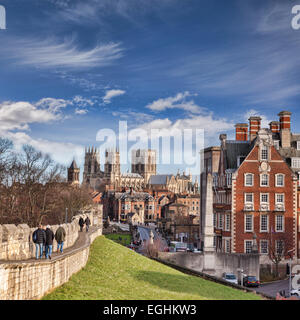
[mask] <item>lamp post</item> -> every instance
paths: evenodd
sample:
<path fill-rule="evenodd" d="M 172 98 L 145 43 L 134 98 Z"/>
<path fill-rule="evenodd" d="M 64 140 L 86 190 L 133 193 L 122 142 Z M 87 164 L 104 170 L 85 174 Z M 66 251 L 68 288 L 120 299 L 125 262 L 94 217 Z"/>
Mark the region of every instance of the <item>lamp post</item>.
<path fill-rule="evenodd" d="M 292 286 L 291 272 L 292 264 L 292 253 L 294 249 L 292 249 L 287 252 L 290 258 L 289 263 L 289 296 L 291 296 Z"/>
<path fill-rule="evenodd" d="M 65 217 L 65 222 L 67 225 L 68 221 L 68 208 L 66 208 Z"/>

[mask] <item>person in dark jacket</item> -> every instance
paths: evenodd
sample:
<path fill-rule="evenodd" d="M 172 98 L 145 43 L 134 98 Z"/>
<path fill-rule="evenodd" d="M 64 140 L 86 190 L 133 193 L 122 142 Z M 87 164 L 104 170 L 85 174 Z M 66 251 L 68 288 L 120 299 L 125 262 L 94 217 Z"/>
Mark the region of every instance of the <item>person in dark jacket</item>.
<path fill-rule="evenodd" d="M 85 220 L 86 228 L 86 232 L 88 232 L 90 224 L 91 224 L 89 217 L 88 216 Z"/>
<path fill-rule="evenodd" d="M 65 240 L 66 234 L 65 230 L 62 226 L 61 224 L 58 229 L 56 231 L 55 235 L 55 239 L 57 242 L 57 253 L 60 250 L 61 253 L 63 253 L 63 245 Z"/>
<path fill-rule="evenodd" d="M 52 230 L 51 230 L 49 225 L 47 225 L 45 233 L 46 233 L 46 241 L 45 245 L 46 245 L 45 249 L 46 255 L 46 259 L 51 259 L 51 257 L 53 245 L 54 234 Z"/>
<path fill-rule="evenodd" d="M 46 234 L 44 229 L 43 231 L 42 225 L 40 225 L 39 224 L 38 229 L 35 230 L 32 237 L 34 242 L 36 246 L 36 259 L 42 259 L 43 253 L 43 248 L 46 242 Z"/>
<path fill-rule="evenodd" d="M 80 230 L 82 233 L 84 225 L 84 221 L 82 217 L 82 215 L 79 220 Z"/>

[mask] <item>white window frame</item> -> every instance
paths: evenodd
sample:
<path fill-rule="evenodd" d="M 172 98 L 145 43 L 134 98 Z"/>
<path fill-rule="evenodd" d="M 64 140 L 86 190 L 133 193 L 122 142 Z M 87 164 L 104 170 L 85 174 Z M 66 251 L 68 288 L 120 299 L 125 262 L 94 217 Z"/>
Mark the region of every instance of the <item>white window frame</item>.
<path fill-rule="evenodd" d="M 269 174 L 267 174 L 263 173 L 265 174 L 260 174 L 260 187 L 269 187 L 269 181 L 270 179 Z M 263 177 L 267 177 L 267 184 L 265 185 L 262 184 L 263 178 Z"/>
<path fill-rule="evenodd" d="M 278 187 L 284 187 L 285 185 L 285 175 L 281 173 L 277 174 L 275 176 L 275 186 Z M 282 176 L 283 178 L 283 182 L 282 180 L 283 184 L 281 185 L 278 184 L 278 177 L 279 177 Z"/>
<path fill-rule="evenodd" d="M 248 254 L 252 252 L 253 242 L 253 240 L 244 240 L 244 253 L 248 253 Z M 251 243 L 251 247 L 250 252 L 247 252 L 247 243 Z"/>
<path fill-rule="evenodd" d="M 245 214 L 244 217 L 244 232 L 246 233 L 253 232 L 253 229 L 254 225 L 253 227 L 254 219 L 253 214 Z M 247 218 L 250 217 L 251 217 L 251 229 L 247 229 Z"/>
<path fill-rule="evenodd" d="M 269 161 L 270 156 L 269 154 L 270 150 L 269 152 L 269 147 L 265 145 L 262 145 L 260 151 L 260 160 L 263 161 Z M 263 156 L 264 153 L 262 153 L 266 151 L 268 153 L 266 154 L 267 156 L 266 158 L 264 157 Z"/>
<path fill-rule="evenodd" d="M 223 230 L 224 225 L 223 221 L 224 223 L 223 219 L 224 221 L 223 216 L 223 214 L 219 213 L 218 216 L 218 228 L 222 230 Z"/>
<path fill-rule="evenodd" d="M 254 174 L 250 173 L 245 173 L 244 178 L 244 186 L 249 187 L 253 187 L 254 183 Z M 247 184 L 247 176 L 250 175 L 251 175 L 252 182 L 251 186 L 250 184 Z"/>
<path fill-rule="evenodd" d="M 269 206 L 270 198 L 269 193 L 260 193 L 260 202 L 261 206 L 263 204 L 268 204 Z M 262 201 L 262 197 L 263 195 L 267 195 L 268 197 L 268 201 Z"/>
<path fill-rule="evenodd" d="M 217 226 L 217 213 L 214 213 L 213 216 L 213 224 L 216 229 Z"/>
<path fill-rule="evenodd" d="M 268 233 L 269 231 L 269 215 L 267 214 L 261 214 L 260 217 L 260 232 L 263 233 Z M 265 217 L 267 218 L 266 226 L 266 230 L 263 230 L 262 227 L 263 223 L 262 225 L 262 218 Z"/>
<path fill-rule="evenodd" d="M 229 214 L 225 214 L 225 231 L 230 231 L 231 223 L 231 215 Z"/>
<path fill-rule="evenodd" d="M 244 200 L 245 204 L 254 204 L 254 194 L 252 193 L 245 193 L 244 196 Z M 252 199 L 252 201 L 247 201 L 247 196 L 250 195 L 251 195 Z"/>
<path fill-rule="evenodd" d="M 230 239 L 225 239 L 225 251 L 226 253 L 230 253 Z"/>
<path fill-rule="evenodd" d="M 267 255 L 269 252 L 269 241 L 264 239 L 260 240 L 260 254 L 265 255 Z M 265 243 L 267 244 L 266 249 L 267 249 L 266 252 L 263 252 L 262 249 L 262 244 Z"/>
<path fill-rule="evenodd" d="M 292 168 L 297 169 L 299 169 L 300 167 L 300 157 L 295 157 L 291 158 L 291 164 Z"/>
<path fill-rule="evenodd" d="M 280 141 L 278 140 L 274 140 L 274 146 L 276 150 L 279 150 L 280 148 Z"/>
<path fill-rule="evenodd" d="M 275 218 L 275 230 L 276 232 L 280 232 L 283 233 L 285 229 L 285 220 L 284 215 L 276 215 Z M 282 230 L 279 230 L 278 227 L 278 220 L 276 220 L 280 217 L 282 217 Z"/>
<path fill-rule="evenodd" d="M 278 244 L 280 243 L 284 244 L 282 246 L 282 250 L 281 255 L 283 258 L 284 254 L 284 250 L 285 250 L 284 248 L 285 244 L 284 240 L 275 240 L 275 251 L 277 255 L 279 254 L 278 251 Z"/>
<path fill-rule="evenodd" d="M 300 150 L 300 141 L 297 141 L 297 150 Z"/>
<path fill-rule="evenodd" d="M 275 204 L 283 204 L 285 207 L 285 194 L 283 193 L 276 193 L 275 196 Z M 278 196 L 282 196 L 283 197 L 283 201 L 282 202 L 278 201 Z"/>

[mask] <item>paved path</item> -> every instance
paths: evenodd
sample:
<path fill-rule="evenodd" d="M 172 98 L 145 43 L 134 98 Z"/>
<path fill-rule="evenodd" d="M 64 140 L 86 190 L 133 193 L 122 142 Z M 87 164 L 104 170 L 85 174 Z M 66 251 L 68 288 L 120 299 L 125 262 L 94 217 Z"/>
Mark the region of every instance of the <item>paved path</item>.
<path fill-rule="evenodd" d="M 156 232 L 154 228 L 147 227 L 143 226 L 138 226 L 138 230 L 140 234 L 140 237 L 143 242 L 144 238 L 146 241 L 150 238 L 150 231 L 151 229 L 154 235 L 154 240 L 159 239 L 162 241 L 163 246 L 166 246 L 167 248 L 167 242 L 162 238 L 160 234 Z"/>
<path fill-rule="evenodd" d="M 34 258 L 23 260 L 0 260 L 0 264 L 3 263 L 15 264 L 16 263 L 29 263 L 38 262 L 40 263 L 44 261 L 45 262 L 56 260 L 62 257 L 66 256 L 84 246 L 87 242 L 89 240 L 87 236 L 91 233 L 95 232 L 98 228 L 99 227 L 93 226 L 89 228 L 89 232 L 88 233 L 84 230 L 83 232 L 78 231 L 78 237 L 73 246 L 67 248 L 63 250 L 63 253 L 57 253 L 56 251 L 57 247 L 53 245 L 53 252 L 51 256 L 52 260 L 46 259 L 45 260 L 45 256 L 43 252 L 43 258 L 37 260 Z M 34 247 L 34 253 L 35 251 L 35 246 L 33 243 Z"/>
<path fill-rule="evenodd" d="M 277 281 L 272 283 L 266 284 L 262 284 L 259 288 L 255 288 L 255 289 L 257 292 L 261 292 L 267 294 L 271 296 L 276 297 L 276 294 L 280 292 L 278 291 L 285 290 L 286 294 L 287 295 L 288 295 L 289 289 L 289 280 L 287 279 L 288 280 Z"/>

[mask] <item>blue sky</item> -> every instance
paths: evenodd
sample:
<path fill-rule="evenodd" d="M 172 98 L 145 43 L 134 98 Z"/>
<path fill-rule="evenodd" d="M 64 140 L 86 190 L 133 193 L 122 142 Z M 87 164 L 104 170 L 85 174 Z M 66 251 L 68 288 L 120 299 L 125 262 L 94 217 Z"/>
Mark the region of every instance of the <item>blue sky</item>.
<path fill-rule="evenodd" d="M 96 140 L 97 131 L 108 127 L 117 131 L 119 120 L 127 120 L 129 130 L 158 128 L 171 132 L 175 129 L 193 128 L 205 129 L 205 145 L 218 144 L 219 133 L 227 132 L 229 138 L 234 136 L 234 123 L 248 120 L 249 115 L 262 115 L 265 126 L 269 121 L 278 119 L 277 113 L 283 110 L 292 111 L 293 131 L 300 132 L 299 120 L 300 72 L 300 32 L 291 28 L 292 8 L 298 1 L 245 0 L 84 0 L 0 0 L 0 5 L 6 6 L 7 30 L 0 30 L 0 135 L 10 137 L 17 147 L 24 143 L 29 143 L 45 152 L 49 152 L 56 160 L 68 165 L 74 156 L 82 166 L 84 146 L 100 145 Z M 170 165 L 169 167 L 158 166 L 160 173 L 174 172 L 187 166 Z"/>

